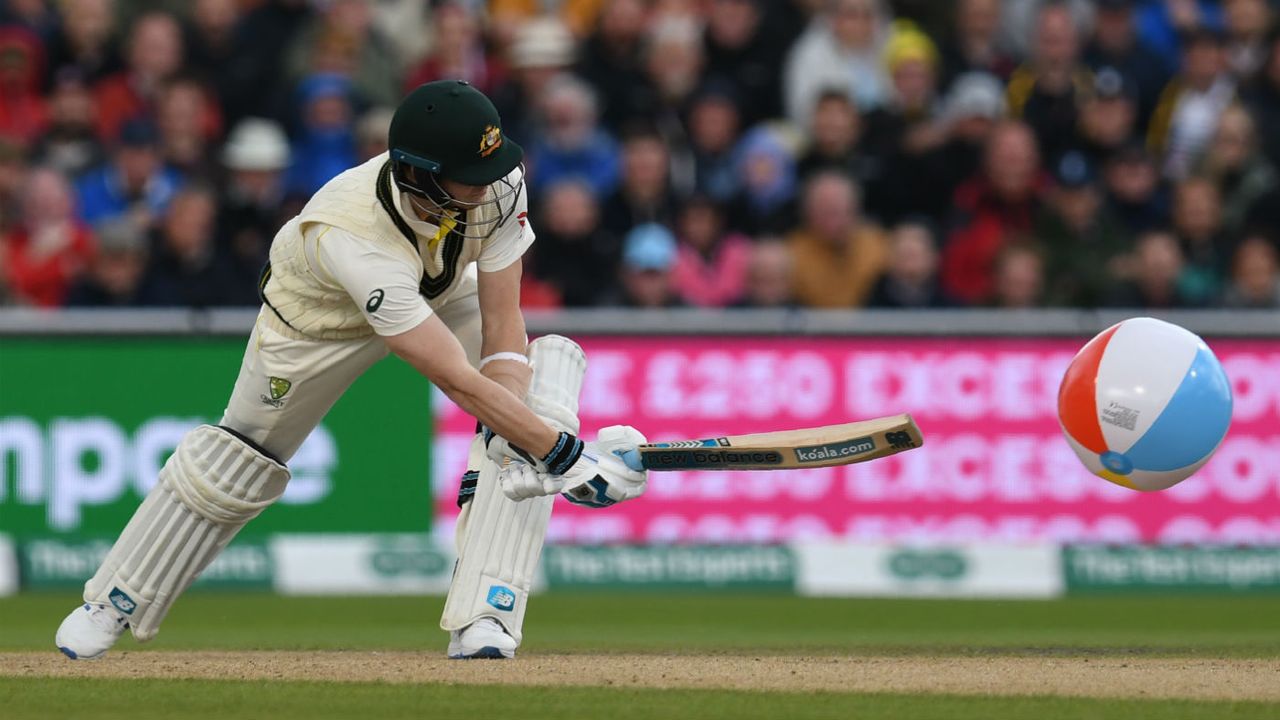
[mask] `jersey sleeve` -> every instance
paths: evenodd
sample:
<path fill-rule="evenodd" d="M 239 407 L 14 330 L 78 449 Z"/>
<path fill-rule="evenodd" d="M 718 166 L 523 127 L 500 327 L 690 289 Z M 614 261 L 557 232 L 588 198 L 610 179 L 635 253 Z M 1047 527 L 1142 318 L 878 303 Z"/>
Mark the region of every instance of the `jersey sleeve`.
<path fill-rule="evenodd" d="M 527 191 L 522 177 L 518 180 L 520 191 L 511 214 L 506 219 L 482 245 L 480 256 L 477 261 L 478 269 L 485 272 L 495 272 L 507 268 L 524 254 L 535 239 L 535 234 L 532 226 L 527 217 Z"/>
<path fill-rule="evenodd" d="M 395 335 L 408 331 L 427 319 L 433 312 L 419 291 L 419 278 L 414 267 L 403 259 L 375 245 L 361 241 L 341 229 L 326 227 L 317 242 L 316 256 L 323 269 L 347 292 L 377 334 L 383 336 Z"/>

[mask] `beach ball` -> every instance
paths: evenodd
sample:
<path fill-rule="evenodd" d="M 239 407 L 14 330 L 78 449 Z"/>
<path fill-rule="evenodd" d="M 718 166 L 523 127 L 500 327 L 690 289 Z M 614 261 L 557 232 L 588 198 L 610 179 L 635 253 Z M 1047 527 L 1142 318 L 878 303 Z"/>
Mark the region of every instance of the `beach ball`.
<path fill-rule="evenodd" d="M 1229 380 L 1217 358 L 1200 337 L 1176 325 L 1150 318 L 1132 318 L 1112 326 L 1088 342 L 1071 361 L 1058 392 L 1059 421 L 1069 444 L 1091 473 L 1130 489 L 1149 491 L 1165 489 L 1191 476 L 1208 461 L 1227 433 L 1232 413 L 1232 398 Z"/>

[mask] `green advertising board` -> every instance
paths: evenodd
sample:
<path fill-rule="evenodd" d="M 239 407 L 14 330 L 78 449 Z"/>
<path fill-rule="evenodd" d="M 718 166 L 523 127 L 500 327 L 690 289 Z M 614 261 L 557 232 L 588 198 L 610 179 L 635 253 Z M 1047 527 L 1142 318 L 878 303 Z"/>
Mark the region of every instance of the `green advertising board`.
<path fill-rule="evenodd" d="M 1159 546 L 1153 545 L 1101 546 L 1080 545 L 1063 547 L 1063 571 L 1067 591 L 1073 593 L 1142 592 L 1280 592 L 1280 547 L 1220 546 Z"/>
<path fill-rule="evenodd" d="M 557 589 L 730 590 L 773 590 L 789 592 L 794 591 L 798 568 L 795 552 L 790 547 L 778 545 L 671 546 L 660 545 L 630 546 L 547 546 L 542 561 L 549 588 Z"/>
<path fill-rule="evenodd" d="M 222 338 L 126 338 L 26 339 L 0 339 L 0 532 L 23 542 L 54 539 L 68 542 L 60 555 L 53 546 L 39 548 L 41 558 L 80 557 L 90 541 L 114 538 L 131 515 L 180 437 L 192 426 L 219 419 L 239 370 L 245 340 Z M 426 532 L 431 524 L 429 383 L 403 362 L 389 357 L 358 379 L 289 463 L 293 477 L 284 497 L 247 526 L 240 539 L 250 543 L 278 532 L 309 533 Z M 31 564 L 32 553 L 21 553 L 28 569 L 46 567 Z"/>
<path fill-rule="evenodd" d="M 18 545 L 19 565 L 23 586 L 27 589 L 78 589 L 94 574 L 110 549 L 112 541 L 104 538 L 86 541 L 76 541 L 57 538 L 31 540 Z M 240 538 L 218 555 L 193 585 L 198 588 L 267 590 L 272 588 L 275 575 L 275 565 L 272 553 L 264 540 L 251 538 Z"/>

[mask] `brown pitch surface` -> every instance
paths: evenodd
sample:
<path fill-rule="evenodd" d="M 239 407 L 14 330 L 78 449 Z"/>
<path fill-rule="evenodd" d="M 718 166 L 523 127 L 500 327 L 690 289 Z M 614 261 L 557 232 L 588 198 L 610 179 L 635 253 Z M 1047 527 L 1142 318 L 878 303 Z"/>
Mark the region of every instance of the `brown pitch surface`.
<path fill-rule="evenodd" d="M 1280 701 L 1280 660 L 1254 659 L 1055 657 L 857 657 L 841 656 L 693 655 L 669 656 L 647 655 L 529 654 L 512 661 L 449 661 L 434 653 L 347 651 L 215 651 L 207 652 L 116 652 L 99 661 L 71 661 L 55 653 L 0 653 L 0 675 L 22 677 L 153 678 L 182 679 L 539 685 L 545 686 L 586 685 L 589 677 L 619 688 L 690 688 L 800 692 L 818 691 L 970 694 L 979 695 L 1051 695 L 1110 698 Z"/>

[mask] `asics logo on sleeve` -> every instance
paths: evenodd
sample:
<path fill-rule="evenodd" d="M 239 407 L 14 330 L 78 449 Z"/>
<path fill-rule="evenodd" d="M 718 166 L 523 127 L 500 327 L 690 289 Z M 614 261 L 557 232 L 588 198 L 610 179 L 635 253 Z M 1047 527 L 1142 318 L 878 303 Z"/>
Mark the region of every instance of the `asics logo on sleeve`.
<path fill-rule="evenodd" d="M 383 302 L 385 295 L 385 291 L 382 289 L 375 289 L 370 295 L 365 307 L 366 311 L 370 313 L 376 312 Z"/>

